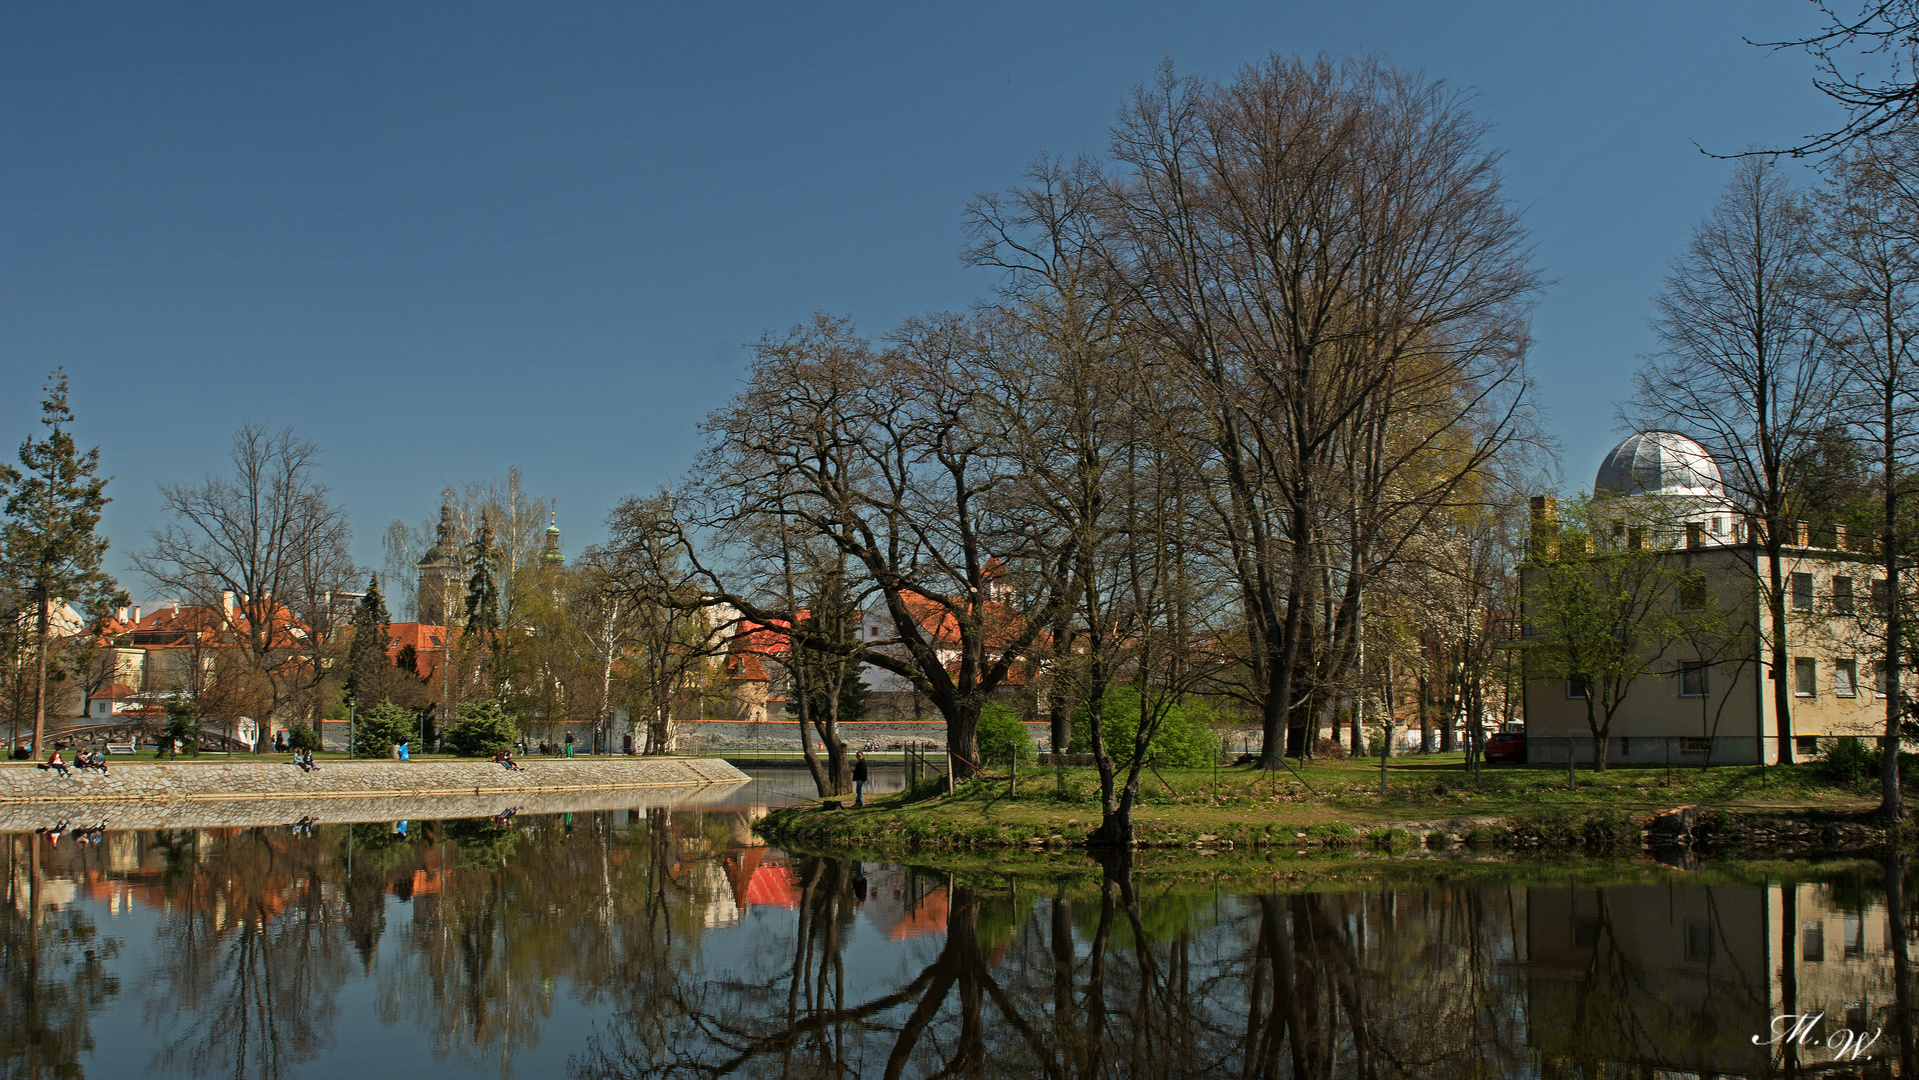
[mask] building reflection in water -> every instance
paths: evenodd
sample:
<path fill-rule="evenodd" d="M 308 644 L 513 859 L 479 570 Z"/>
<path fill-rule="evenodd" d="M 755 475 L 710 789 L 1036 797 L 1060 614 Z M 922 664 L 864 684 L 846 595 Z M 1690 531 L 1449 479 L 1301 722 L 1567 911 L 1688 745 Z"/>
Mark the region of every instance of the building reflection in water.
<path fill-rule="evenodd" d="M 1905 950 L 1912 931 L 1903 858 L 1806 881 L 1704 885 L 1695 873 L 1619 887 L 1524 882 L 1310 892 L 1240 892 L 1137 874 L 1125 861 L 1044 877 L 959 875 L 834 859 L 791 857 L 759 844 L 750 826 L 763 807 L 640 810 L 384 825 L 109 833 L 93 844 L 29 835 L 8 836 L 8 901 L 0 915 L 0 1073 L 31 1077 L 136 1069 L 170 1075 L 324 1075 L 367 1045 L 411 1045 L 454 1068 L 587 1078 L 692 1076 L 1377 1077 L 1676 1075 L 1782 1076 L 1830 1069 L 1824 1040 L 1840 1027 L 1886 1031 L 1854 1073 L 1915 1075 Z M 1786 1013 L 1824 1013 L 1804 1048 L 1752 1044 Z M 98 1019 L 137 1015 L 144 1029 L 102 1040 Z M 354 1007 L 376 1018 L 377 1030 L 340 1030 Z M 152 935 L 127 938 L 114 929 L 132 911 Z M 583 1039 L 550 1045 L 560 1018 Z"/>

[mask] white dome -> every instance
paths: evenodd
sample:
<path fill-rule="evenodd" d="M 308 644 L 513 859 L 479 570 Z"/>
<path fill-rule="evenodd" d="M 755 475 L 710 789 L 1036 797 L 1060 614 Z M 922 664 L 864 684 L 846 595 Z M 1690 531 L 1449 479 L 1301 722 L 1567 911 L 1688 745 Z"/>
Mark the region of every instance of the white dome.
<path fill-rule="evenodd" d="M 1617 445 L 1602 462 L 1595 481 L 1595 493 L 1624 496 L 1645 494 L 1719 499 L 1724 497 L 1721 473 L 1714 460 L 1701 444 L 1683 435 L 1666 431 L 1649 431 L 1632 435 Z"/>

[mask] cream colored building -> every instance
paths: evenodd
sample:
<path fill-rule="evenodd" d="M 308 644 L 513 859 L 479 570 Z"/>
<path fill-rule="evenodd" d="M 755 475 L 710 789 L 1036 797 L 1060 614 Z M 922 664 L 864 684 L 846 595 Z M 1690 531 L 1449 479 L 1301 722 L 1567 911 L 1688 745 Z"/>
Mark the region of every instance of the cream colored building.
<path fill-rule="evenodd" d="M 1722 616 L 1731 636 L 1693 646 L 1683 641 L 1668 646 L 1650 674 L 1633 681 L 1610 726 L 1609 760 L 1614 763 L 1730 764 L 1774 763 L 1781 760 L 1770 644 L 1776 634 L 1785 640 L 1791 696 L 1790 720 L 1794 759 L 1803 760 L 1835 737 L 1873 738 L 1884 730 L 1883 676 L 1871 630 L 1874 597 L 1884 594 L 1884 571 L 1872 554 L 1850 550 L 1843 529 L 1815 538 L 1803 522 L 1793 544 L 1783 550 L 1781 572 L 1786 611 L 1784 625 L 1774 626 L 1769 614 L 1770 562 L 1766 552 L 1725 502 L 1716 465 L 1697 444 L 1671 433 L 1650 432 L 1623 441 L 1602 465 L 1595 488 L 1619 497 L 1655 501 L 1667 528 L 1653 530 L 1640 541 L 1695 576 L 1703 589 Z M 1567 759 L 1590 764 L 1594 748 L 1584 687 L 1564 678 L 1528 677 L 1523 700 L 1529 761 L 1538 765 Z"/>

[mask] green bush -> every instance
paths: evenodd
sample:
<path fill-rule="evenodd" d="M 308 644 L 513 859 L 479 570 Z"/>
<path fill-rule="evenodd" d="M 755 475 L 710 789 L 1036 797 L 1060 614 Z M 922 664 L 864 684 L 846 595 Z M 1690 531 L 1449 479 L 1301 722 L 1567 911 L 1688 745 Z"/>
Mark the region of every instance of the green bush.
<path fill-rule="evenodd" d="M 458 708 L 456 718 L 444 735 L 443 742 L 448 752 L 461 757 L 489 757 L 512 746 L 519 734 L 514 717 L 493 700 L 463 704 Z"/>
<path fill-rule="evenodd" d="M 418 725 L 416 715 L 388 700 L 370 709 L 359 712 L 354 722 L 353 747 L 355 754 L 376 758 L 388 756 L 393 746 L 416 739 Z"/>
<path fill-rule="evenodd" d="M 1820 778 L 1831 785 L 1851 787 L 1877 785 L 1881 780 L 1884 759 L 1881 751 L 1856 738 L 1847 737 L 1829 740 L 1816 765 Z M 1919 753 L 1901 752 L 1899 756 L 1899 775 L 1902 788 L 1911 790 L 1919 778 Z"/>
<path fill-rule="evenodd" d="M 1838 738 L 1828 741 L 1823 753 L 1820 771 L 1828 782 L 1847 786 L 1856 785 L 1870 775 L 1876 775 L 1882 767 L 1883 758 L 1880 753 L 1869 750 L 1855 738 Z"/>
<path fill-rule="evenodd" d="M 319 734 L 306 722 L 296 720 L 288 725 L 287 734 L 290 749 L 311 751 L 321 749 L 321 740 Z"/>
<path fill-rule="evenodd" d="M 1169 706 L 1148 748 L 1149 756 L 1161 766 L 1191 768 L 1210 767 L 1217 760 L 1221 745 L 1218 733 L 1212 726 L 1213 714 L 1204 704 L 1196 701 L 1183 701 Z M 1103 742 L 1109 755 L 1118 763 L 1124 761 L 1135 739 L 1141 716 L 1140 695 L 1134 688 L 1110 688 L 1103 699 L 1102 710 Z M 1072 746 L 1090 751 L 1090 715 L 1086 704 L 1081 704 L 1073 713 Z"/>
<path fill-rule="evenodd" d="M 981 753 L 986 763 L 1007 764 L 1016 759 L 1023 764 L 1036 761 L 1036 753 L 1030 733 L 1014 711 L 997 702 L 988 702 L 981 711 L 977 733 Z"/>

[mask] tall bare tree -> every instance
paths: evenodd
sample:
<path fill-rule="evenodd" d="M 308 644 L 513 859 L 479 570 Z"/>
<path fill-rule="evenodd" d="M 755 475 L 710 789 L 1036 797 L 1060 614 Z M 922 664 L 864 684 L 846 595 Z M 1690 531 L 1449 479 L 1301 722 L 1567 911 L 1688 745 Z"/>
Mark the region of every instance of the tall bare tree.
<path fill-rule="evenodd" d="M 1880 551 L 1884 561 L 1889 602 L 1857 612 L 1881 643 L 1886 715 L 1881 810 L 1891 821 L 1901 821 L 1905 813 L 1896 753 L 1909 706 L 1901 671 L 1908 656 L 1902 565 L 1911 538 L 1902 534 L 1919 446 L 1919 280 L 1919 146 L 1909 137 L 1865 143 L 1833 166 L 1833 185 L 1822 201 L 1825 232 L 1820 248 L 1824 290 L 1836 306 L 1835 342 L 1852 424 L 1874 453 L 1880 484 Z"/>
<path fill-rule="evenodd" d="M 1481 148 L 1484 129 L 1454 93 L 1370 58 L 1341 61 L 1272 56 L 1222 85 L 1175 77 L 1169 66 L 1123 110 L 1112 144 L 1122 172 L 1109 187 L 1102 242 L 1132 323 L 1204 410 L 1213 536 L 1239 590 L 1246 677 L 1238 684 L 1263 719 L 1262 767 L 1279 769 L 1284 752 L 1304 753 L 1315 700 L 1340 685 L 1357 654 L 1356 614 L 1367 581 L 1464 482 L 1523 431 L 1525 306 L 1537 283 L 1516 215 L 1501 194 L 1496 155 Z M 1330 591 L 1338 597 L 1324 626 L 1312 625 L 1314 602 Z M 1406 420 L 1421 410 L 1434 412 L 1407 439 Z"/>
<path fill-rule="evenodd" d="M 1710 215 L 1697 226 L 1655 301 L 1653 327 L 1663 348 L 1641 367 L 1625 417 L 1635 428 L 1676 430 L 1697 439 L 1720 465 L 1728 498 L 1758 529 L 1749 539 L 1764 549 L 1766 568 L 1759 584 L 1769 611 L 1766 629 L 1780 762 L 1793 760 L 1786 598 L 1783 591 L 1784 551 L 1797 536 L 1795 463 L 1803 462 L 1827 419 L 1837 388 L 1837 371 L 1831 357 L 1832 306 L 1818 287 L 1816 221 L 1805 199 L 1791 187 L 1777 165 L 1759 158 L 1739 162 L 1730 184 Z"/>
<path fill-rule="evenodd" d="M 319 683 L 322 673 L 317 658 L 318 640 L 312 624 L 332 608 L 332 594 L 347 590 L 359 577 L 348 550 L 350 535 L 345 512 L 330 501 L 328 489 L 317 481 L 319 448 L 285 427 L 276 433 L 250 421 L 237 430 L 231 451 L 232 475 L 208 476 L 196 485 L 160 484 L 163 508 L 169 520 L 151 530 L 149 547 L 133 556 L 134 565 L 162 591 L 172 593 L 213 614 L 221 637 L 262 693 L 263 724 Z M 227 717 L 231 736 L 239 717 Z"/>

